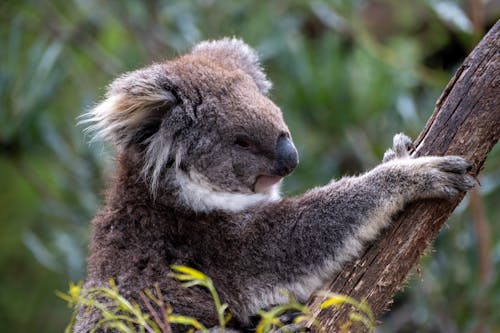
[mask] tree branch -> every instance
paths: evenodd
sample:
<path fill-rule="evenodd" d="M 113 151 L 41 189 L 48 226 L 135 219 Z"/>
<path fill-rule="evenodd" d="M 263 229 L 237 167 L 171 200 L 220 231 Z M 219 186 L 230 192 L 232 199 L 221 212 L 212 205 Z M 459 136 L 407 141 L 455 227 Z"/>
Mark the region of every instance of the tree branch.
<path fill-rule="evenodd" d="M 416 142 L 415 156 L 440 155 L 462 155 L 473 164 L 472 174 L 477 176 L 483 165 L 488 154 L 500 137 L 500 22 L 499 20 L 467 58 L 449 83 L 436 103 L 436 108 Z M 409 205 L 382 234 L 379 239 L 368 247 L 362 257 L 344 267 L 343 271 L 333 278 L 327 289 L 359 299 L 366 299 L 377 317 L 385 311 L 392 302 L 393 296 L 402 287 L 410 272 L 456 206 L 462 200 L 463 196 L 452 201 L 438 200 L 419 201 Z M 323 298 L 318 296 L 309 301 L 314 315 L 327 332 L 336 332 L 348 319 L 349 309 L 324 310 L 320 313 L 319 306 Z M 356 332 L 363 330 L 356 328 Z"/>

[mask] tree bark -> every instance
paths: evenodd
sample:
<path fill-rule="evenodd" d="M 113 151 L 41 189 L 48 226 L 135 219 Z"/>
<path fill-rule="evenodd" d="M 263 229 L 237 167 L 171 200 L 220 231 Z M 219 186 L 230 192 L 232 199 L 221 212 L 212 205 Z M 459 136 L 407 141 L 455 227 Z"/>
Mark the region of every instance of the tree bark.
<path fill-rule="evenodd" d="M 441 155 L 461 155 L 473 164 L 471 174 L 477 176 L 483 165 L 488 154 L 500 137 L 500 19 L 467 58 L 451 80 L 438 100 L 434 112 L 416 141 L 414 156 Z M 365 299 L 371 307 L 376 317 L 384 313 L 392 302 L 395 293 L 402 287 L 410 272 L 449 216 L 463 198 L 463 196 L 452 201 L 438 200 L 421 201 L 410 204 L 405 209 L 382 234 L 377 241 L 371 244 L 360 258 L 346 265 L 342 271 L 334 277 L 327 287 L 329 291 L 348 295 L 359 300 Z M 317 296 L 309 301 L 314 315 L 326 332 L 337 332 L 349 319 L 350 308 L 320 310 L 319 306 L 324 298 Z M 359 326 L 354 331 L 362 331 Z"/>

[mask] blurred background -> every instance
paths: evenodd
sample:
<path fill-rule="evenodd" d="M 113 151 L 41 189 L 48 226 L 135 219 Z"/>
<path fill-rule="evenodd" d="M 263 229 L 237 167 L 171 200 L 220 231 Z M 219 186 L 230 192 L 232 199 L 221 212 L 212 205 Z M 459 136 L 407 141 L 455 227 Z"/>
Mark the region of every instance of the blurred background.
<path fill-rule="evenodd" d="M 402 131 L 415 138 L 432 112 L 436 100 L 453 73 L 487 30 L 500 16 L 500 1 L 487 0 L 405 1 L 398 0 L 230 1 L 203 0 L 191 1 L 143 1 L 53 0 L 14 1 L 0 1 L 0 332 L 62 332 L 70 317 L 70 312 L 65 303 L 54 295 L 55 290 L 67 290 L 68 282 L 83 279 L 90 220 L 100 205 L 107 172 L 113 169 L 111 150 L 99 142 L 90 144 L 76 118 L 90 109 L 102 96 L 108 83 L 120 73 L 185 53 L 197 41 L 237 35 L 257 49 L 274 87 L 270 95 L 283 110 L 301 156 L 301 164 L 285 183 L 284 192 L 290 196 L 344 174 L 354 174 L 376 165 L 391 142 L 394 133 Z M 497 145 L 485 165 L 479 191 L 468 196 L 458 208 L 383 320 L 379 332 L 500 332 L 500 208 L 500 149 Z"/>

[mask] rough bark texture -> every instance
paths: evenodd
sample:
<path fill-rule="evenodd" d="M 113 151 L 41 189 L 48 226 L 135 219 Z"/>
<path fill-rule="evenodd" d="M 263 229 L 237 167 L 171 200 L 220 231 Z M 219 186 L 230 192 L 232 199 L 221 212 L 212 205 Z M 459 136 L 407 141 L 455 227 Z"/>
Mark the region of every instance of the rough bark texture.
<path fill-rule="evenodd" d="M 500 22 L 499 20 L 468 57 L 447 86 L 436 104 L 436 108 L 416 142 L 415 156 L 438 155 L 461 155 L 473 163 L 472 175 L 477 175 L 482 168 L 488 154 L 500 137 Z M 392 302 L 393 297 L 403 284 L 412 269 L 454 209 L 463 198 L 461 197 L 451 202 L 442 200 L 422 201 L 409 205 L 376 242 L 369 246 L 361 258 L 349 264 L 332 281 L 326 289 L 334 292 L 349 295 L 357 299 L 366 299 L 377 318 L 385 311 Z M 319 305 L 323 299 L 317 296 L 310 301 L 314 314 L 327 332 L 336 332 L 348 319 L 349 309 L 319 311 Z M 356 332 L 362 330 L 357 326 Z"/>

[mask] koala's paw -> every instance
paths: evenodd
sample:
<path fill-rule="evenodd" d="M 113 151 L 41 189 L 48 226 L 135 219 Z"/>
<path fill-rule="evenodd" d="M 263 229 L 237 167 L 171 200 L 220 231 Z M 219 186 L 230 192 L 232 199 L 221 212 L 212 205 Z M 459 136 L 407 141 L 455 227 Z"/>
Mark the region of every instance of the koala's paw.
<path fill-rule="evenodd" d="M 410 151 L 414 149 L 414 145 L 412 140 L 407 136 L 402 133 L 398 133 L 393 138 L 393 146 L 384 153 L 383 160 L 384 163 L 394 159 L 401 158 L 406 158 L 410 157 Z"/>
<path fill-rule="evenodd" d="M 445 156 L 443 157 L 423 157 L 409 160 L 418 170 L 413 170 L 416 177 L 421 177 L 422 182 L 417 182 L 421 184 L 416 189 L 416 196 L 420 198 L 452 198 L 456 196 L 460 193 L 471 189 L 475 184 L 475 179 L 467 173 L 471 168 L 471 164 L 459 156 Z"/>

